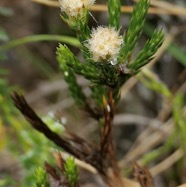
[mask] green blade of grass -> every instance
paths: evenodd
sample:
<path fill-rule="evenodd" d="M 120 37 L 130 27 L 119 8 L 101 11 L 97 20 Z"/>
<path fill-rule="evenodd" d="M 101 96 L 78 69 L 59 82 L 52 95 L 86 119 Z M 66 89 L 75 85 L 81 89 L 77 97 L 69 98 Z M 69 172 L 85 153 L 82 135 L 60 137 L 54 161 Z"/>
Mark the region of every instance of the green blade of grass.
<path fill-rule="evenodd" d="M 11 48 L 12 48 L 29 43 L 41 41 L 56 41 L 68 44 L 73 46 L 76 47 L 80 48 L 81 46 L 80 42 L 76 39 L 77 38 L 72 37 L 57 35 L 47 35 L 43 34 L 45 35 L 37 35 L 29 36 L 18 39 L 16 39 L 5 44 L 0 46 L 0 51 L 5 51 Z"/>
<path fill-rule="evenodd" d="M 177 60 L 178 60 L 178 62 L 185 66 L 186 66 L 186 54 L 181 47 L 175 44 L 176 43 L 171 43 L 167 49 L 168 52 Z M 148 23 L 146 23 L 144 27 L 144 29 L 145 33 L 149 36 L 151 36 L 151 33 L 152 35 L 154 29 L 152 25 Z"/>
<path fill-rule="evenodd" d="M 174 55 L 174 58 L 178 60 L 182 65 L 186 66 L 186 53 L 178 46 L 174 43 L 172 43 L 168 48 L 169 54 L 170 52 L 173 57 Z"/>

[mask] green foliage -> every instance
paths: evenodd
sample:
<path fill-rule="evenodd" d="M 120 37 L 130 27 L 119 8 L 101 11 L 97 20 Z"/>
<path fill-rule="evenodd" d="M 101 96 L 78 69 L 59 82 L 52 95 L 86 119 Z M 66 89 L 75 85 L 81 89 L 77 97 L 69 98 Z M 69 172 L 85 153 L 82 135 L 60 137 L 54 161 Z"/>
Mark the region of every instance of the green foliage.
<path fill-rule="evenodd" d="M 172 95 L 170 91 L 164 83 L 159 79 L 158 78 L 158 77 L 149 70 L 148 69 L 144 69 L 141 73 L 137 75 L 138 79 L 147 87 L 152 90 L 156 91 L 157 93 L 161 94 L 166 97 L 166 98 L 171 99 Z"/>
<path fill-rule="evenodd" d="M 119 29 L 119 25 L 121 10 L 121 4 L 120 0 L 109 0 L 108 3 L 109 20 L 109 26 L 114 27 L 118 30 Z"/>
<path fill-rule="evenodd" d="M 7 42 L 9 39 L 9 37 L 7 33 L 4 29 L 0 27 L 0 41 L 5 42 Z"/>
<path fill-rule="evenodd" d="M 178 61 L 178 63 L 180 63 L 185 66 L 186 66 L 186 55 L 184 49 L 180 48 L 182 47 L 177 44 L 175 43 L 177 42 L 172 41 L 172 43 L 168 46 L 167 51 L 168 53 Z M 148 23 L 147 22 L 144 26 L 144 32 L 149 36 L 151 36 L 152 31 L 153 33 L 154 28 L 152 24 Z"/>
<path fill-rule="evenodd" d="M 88 35 L 90 30 L 89 29 L 87 24 L 88 20 L 88 15 L 89 11 L 87 9 L 83 8 L 84 9 L 82 15 L 76 16 L 78 17 L 70 15 L 65 12 L 61 12 L 61 17 L 64 22 L 70 27 L 70 29 L 80 36 L 79 40 L 81 37 L 86 38 L 83 36 L 87 36 Z"/>
<path fill-rule="evenodd" d="M 86 64 L 84 64 L 78 60 L 66 46 L 60 45 L 58 49 L 57 48 L 57 53 L 59 65 L 60 65 L 62 69 L 65 64 L 68 66 L 72 68 L 75 73 L 82 75 L 86 78 L 92 81 L 93 82 L 99 82 L 99 72 L 96 73 L 96 71 L 94 67 L 93 66 L 89 66 Z M 65 68 L 64 70 L 66 70 Z"/>
<path fill-rule="evenodd" d="M 9 40 L 9 36 L 7 32 L 5 31 L 6 30 L 1 27 L 0 28 L 0 42 L 7 42 Z M 7 58 L 6 53 L 0 50 L 0 60 L 5 60 Z M 1 45 L 0 47 L 1 49 Z M 0 69 L 1 71 L 1 67 Z"/>
<path fill-rule="evenodd" d="M 94 99 L 95 103 L 98 108 L 101 108 L 102 106 L 102 101 L 103 95 L 106 95 L 107 91 L 108 91 L 106 87 L 105 86 L 101 86 L 97 87 L 93 85 L 88 86 L 90 87 L 91 91 L 91 98 Z"/>
<path fill-rule="evenodd" d="M 78 174 L 77 166 L 76 165 L 73 157 L 68 157 L 65 163 L 65 174 L 70 185 L 70 187 L 77 187 L 79 177 Z"/>
<path fill-rule="evenodd" d="M 137 43 L 139 37 L 142 31 L 143 26 L 145 22 L 146 17 L 149 5 L 149 0 L 139 0 L 134 7 L 132 14 L 132 15 L 127 32 L 124 36 L 124 41 L 122 46 L 121 51 L 119 58 L 119 63 L 128 62 Z"/>
<path fill-rule="evenodd" d="M 4 175 L 6 176 L 3 176 L 3 179 L 0 179 L 0 187 L 13 186 L 15 186 L 15 182 L 11 177 L 7 175 L 8 176 Z"/>
<path fill-rule="evenodd" d="M 184 97 L 181 93 L 177 93 L 173 100 L 173 114 L 175 125 L 176 130 L 175 131 L 176 134 L 179 135 L 178 137 L 181 149 L 182 148 L 185 152 L 186 146 L 186 135 L 185 137 L 186 131 L 186 118 L 184 117 L 183 110 Z"/>
<path fill-rule="evenodd" d="M 184 50 L 182 49 L 177 45 L 173 43 L 169 46 L 168 50 L 174 58 L 176 58 L 178 61 L 179 62 L 183 65 L 186 66 L 186 55 Z"/>
<path fill-rule="evenodd" d="M 8 72 L 5 69 L 1 68 L 0 69 L 0 99 L 0 112 L 1 114 L 0 119 L 3 121 L 8 121 L 6 122 L 11 123 L 13 120 L 12 114 L 13 116 L 15 113 L 15 109 L 12 104 L 10 97 L 10 93 L 12 90 L 12 88 L 10 88 L 6 79 L 5 80 L 5 76 L 6 76 Z"/>
<path fill-rule="evenodd" d="M 46 171 L 42 168 L 41 167 L 37 167 L 39 168 L 36 168 L 35 173 L 35 178 L 34 183 L 32 187 L 50 187 L 49 181 L 48 180 Z"/>
<path fill-rule="evenodd" d="M 12 92 L 13 88 L 9 86 L 7 80 L 6 82 L 5 75 L 8 73 L 4 69 L 0 68 L 0 76 L 1 74 L 0 83 L 0 135 L 1 133 L 0 142 L 0 151 L 6 148 L 10 153 L 14 155 L 21 164 L 23 168 L 26 172 L 22 181 L 21 184 L 17 184 L 17 186 L 29 186 L 33 183 L 34 171 L 36 165 L 42 165 L 45 160 L 52 160 L 51 152 L 55 146 L 41 134 L 35 134 L 30 126 L 28 126 L 23 118 L 18 118 L 18 112 L 13 105 L 11 100 L 10 93 Z M 59 124 L 58 127 L 54 126 L 50 118 L 50 121 L 46 115 L 45 119 L 48 125 L 59 132 L 63 128 Z M 9 176 L 5 176 L 4 180 L 0 182 L 7 184 L 12 183 L 8 186 L 11 186 L 11 184 L 15 184 L 15 180 Z M 61 127 L 59 130 L 59 126 Z M 12 136 L 14 137 L 12 140 Z"/>
<path fill-rule="evenodd" d="M 130 68 L 132 72 L 138 72 L 140 68 L 147 64 L 152 59 L 154 54 L 155 54 L 162 44 L 163 42 L 164 36 L 162 32 L 163 31 L 159 31 L 155 30 L 152 35 L 151 39 L 148 41 L 146 43 L 144 47 L 138 54 L 135 59 L 131 62 L 130 63 L 128 67 Z"/>
<path fill-rule="evenodd" d="M 58 62 L 60 63 L 60 69 L 63 73 L 65 81 L 68 83 L 69 90 L 71 95 L 74 99 L 77 105 L 82 106 L 86 103 L 83 103 L 86 101 L 86 97 L 82 90 L 82 89 L 78 84 L 73 72 L 70 67 L 69 67 L 65 64 L 63 60 L 65 59 L 61 58 L 58 58 Z"/>
<path fill-rule="evenodd" d="M 88 25 L 88 18 L 89 10 L 85 9 L 83 11 L 83 15 L 77 17 L 71 16 L 67 14 L 64 12 L 61 13 L 61 17 L 64 22 L 69 26 L 71 30 L 75 32 L 81 44 L 83 44 L 90 36 L 90 29 Z M 86 59 L 90 58 L 90 54 L 86 46 L 82 45 L 83 47 L 82 51 L 85 58 Z"/>

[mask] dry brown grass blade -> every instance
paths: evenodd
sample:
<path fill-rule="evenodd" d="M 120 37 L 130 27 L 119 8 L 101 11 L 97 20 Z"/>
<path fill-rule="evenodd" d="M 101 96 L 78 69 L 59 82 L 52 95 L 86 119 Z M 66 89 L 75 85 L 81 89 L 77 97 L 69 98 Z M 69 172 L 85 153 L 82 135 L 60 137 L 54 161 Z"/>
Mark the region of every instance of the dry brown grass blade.
<path fill-rule="evenodd" d="M 180 149 L 177 150 L 168 157 L 161 162 L 150 169 L 150 174 L 151 172 L 152 176 L 155 176 L 161 173 L 169 168 L 173 165 L 184 156 L 184 151 Z"/>
<path fill-rule="evenodd" d="M 164 10 L 170 11 L 172 14 L 179 15 L 185 15 L 186 9 L 182 7 L 176 5 L 172 3 L 165 1 L 155 0 L 151 0 L 150 3 L 152 5 L 156 7 L 158 7 Z"/>
<path fill-rule="evenodd" d="M 173 7 L 166 8 L 168 7 L 164 6 L 158 8 L 150 7 L 148 11 L 148 14 L 154 14 L 161 15 L 159 14 L 173 15 L 182 16 L 186 16 L 186 9 L 184 8 L 179 7 L 175 5 L 173 5 Z M 42 4 L 48 6 L 55 7 L 59 7 L 59 5 L 58 1 L 46 0 L 31 0 L 34 2 Z M 94 5 L 91 7 L 91 11 L 107 11 L 107 6 L 105 5 Z M 133 7 L 131 6 L 122 6 L 121 8 L 121 12 L 127 13 L 131 13 L 133 11 Z"/>
<path fill-rule="evenodd" d="M 157 8 L 159 12 L 161 12 L 160 14 L 164 13 L 163 14 L 177 15 L 181 16 L 184 15 L 185 17 L 186 13 L 186 8 L 185 8 L 178 6 L 177 5 L 166 1 L 156 0 L 150 0 L 150 5 L 154 6 L 156 10 Z M 139 0 L 133 0 L 136 2 Z"/>
<path fill-rule="evenodd" d="M 131 163 L 137 160 L 140 156 L 144 154 L 154 147 L 156 146 L 160 143 L 165 140 L 165 139 L 173 130 L 173 125 L 171 120 L 170 120 L 165 124 L 163 124 L 162 128 L 164 133 L 160 132 L 157 131 L 153 133 L 149 133 L 147 136 L 145 133 L 145 139 L 144 139 L 136 145 L 133 149 L 128 152 L 127 153 L 119 162 L 119 166 L 122 168 L 130 163 Z M 165 134 L 166 132 L 166 136 Z"/>
<path fill-rule="evenodd" d="M 61 171 L 63 174 L 65 171 L 65 166 L 64 168 L 65 160 L 63 158 L 61 153 L 60 152 L 56 152 L 54 153 L 53 154 L 53 155 L 55 159 L 56 163 L 58 167 Z"/>

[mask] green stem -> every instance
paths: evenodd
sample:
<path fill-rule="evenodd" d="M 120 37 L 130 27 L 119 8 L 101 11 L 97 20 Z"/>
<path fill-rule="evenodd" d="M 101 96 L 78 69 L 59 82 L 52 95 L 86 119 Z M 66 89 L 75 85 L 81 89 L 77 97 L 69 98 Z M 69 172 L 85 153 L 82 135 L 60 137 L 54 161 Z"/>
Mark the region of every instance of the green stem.
<path fill-rule="evenodd" d="M 15 47 L 28 43 L 42 41 L 55 41 L 62 42 L 67 44 L 72 45 L 75 47 L 81 47 L 81 45 L 79 41 L 75 38 L 66 36 L 56 35 L 52 35 L 40 34 L 42 35 L 37 35 L 29 36 L 18 39 L 16 39 L 5 44 L 0 46 L 0 51 L 5 51 L 11 48 Z"/>

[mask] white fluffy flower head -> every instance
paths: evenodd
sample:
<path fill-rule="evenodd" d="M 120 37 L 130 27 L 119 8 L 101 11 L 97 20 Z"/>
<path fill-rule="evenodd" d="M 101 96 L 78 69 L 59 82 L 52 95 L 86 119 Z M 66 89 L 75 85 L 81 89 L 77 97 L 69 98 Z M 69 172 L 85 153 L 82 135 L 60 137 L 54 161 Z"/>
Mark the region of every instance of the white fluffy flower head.
<path fill-rule="evenodd" d="M 91 34 L 91 38 L 88 40 L 88 44 L 87 46 L 92 54 L 93 60 L 96 61 L 110 61 L 116 59 L 120 49 L 123 40 L 121 36 L 119 36 L 119 33 L 113 28 L 105 27 L 101 27 L 101 26 L 96 29 L 93 29 Z"/>
<path fill-rule="evenodd" d="M 61 11 L 66 13 L 66 14 L 70 16 L 77 17 L 78 15 L 82 15 L 83 14 L 83 10 L 85 9 L 89 9 L 91 5 L 93 5 L 95 1 L 96 0 L 59 0 L 60 5 L 61 9 Z"/>

